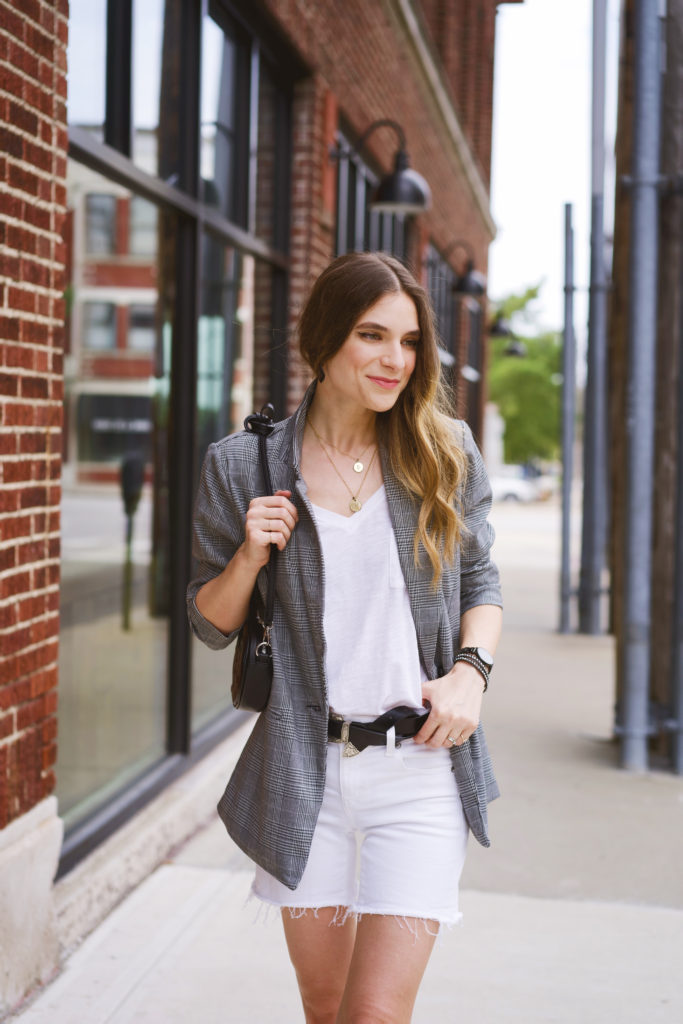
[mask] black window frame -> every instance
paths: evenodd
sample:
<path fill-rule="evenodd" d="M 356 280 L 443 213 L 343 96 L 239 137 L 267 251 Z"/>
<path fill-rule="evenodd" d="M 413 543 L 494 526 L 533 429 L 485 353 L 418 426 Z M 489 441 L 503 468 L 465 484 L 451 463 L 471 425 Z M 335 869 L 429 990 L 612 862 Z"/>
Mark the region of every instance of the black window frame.
<path fill-rule="evenodd" d="M 453 289 L 457 278 L 457 273 L 444 257 L 433 242 L 428 242 L 426 255 L 427 277 L 427 289 L 435 315 L 441 344 L 446 351 L 457 360 L 457 337 L 456 300 Z"/>
<path fill-rule="evenodd" d="M 402 260 L 406 259 L 407 243 L 407 225 L 405 216 L 373 211 L 369 208 L 369 196 L 378 183 L 380 176 L 355 148 L 352 133 L 341 125 L 336 134 L 337 152 L 337 196 L 335 242 L 335 256 L 352 251 L 384 251 Z"/>

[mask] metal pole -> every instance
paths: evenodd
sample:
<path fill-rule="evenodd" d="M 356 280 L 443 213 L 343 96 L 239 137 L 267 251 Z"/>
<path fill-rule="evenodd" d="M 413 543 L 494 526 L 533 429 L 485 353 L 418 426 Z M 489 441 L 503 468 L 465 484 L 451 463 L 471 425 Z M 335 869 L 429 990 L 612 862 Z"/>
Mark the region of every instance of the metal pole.
<path fill-rule="evenodd" d="M 636 0 L 634 31 L 634 120 L 631 231 L 629 274 L 629 322 L 626 420 L 627 468 L 625 522 L 624 619 L 622 632 L 623 712 L 621 763 L 624 768 L 635 771 L 647 770 L 648 711 L 651 613 L 652 509 L 654 477 L 654 419 L 657 312 L 660 121 L 660 35 L 659 0 Z"/>
<path fill-rule="evenodd" d="M 673 766 L 676 773 L 683 774 L 683 531 L 678 528 L 675 532 L 674 597 L 672 652 L 672 686 L 674 719 L 673 724 Z M 677 434 L 675 522 L 680 524 L 683 516 L 683 317 L 679 311 L 678 391 L 677 398 Z M 678 197 L 680 209 L 680 222 L 679 235 L 683 240 L 683 190 Z M 679 264 L 679 302 L 683 292 L 683 258 Z"/>
<path fill-rule="evenodd" d="M 560 601 L 560 616 L 559 633 L 570 633 L 570 607 L 571 591 L 570 558 L 571 492 L 573 476 L 573 457 L 575 433 L 575 343 L 573 319 L 574 277 L 574 239 L 572 223 L 572 204 L 565 204 L 565 275 L 564 298 L 563 363 L 562 407 L 562 515 Z"/>
<path fill-rule="evenodd" d="M 593 0 L 592 187 L 590 289 L 584 443 L 584 482 L 581 559 L 579 587 L 579 632 L 594 634 L 601 633 L 601 613 L 602 572 L 605 561 L 607 510 L 606 330 L 607 315 L 604 220 L 605 110 L 606 0 Z"/>

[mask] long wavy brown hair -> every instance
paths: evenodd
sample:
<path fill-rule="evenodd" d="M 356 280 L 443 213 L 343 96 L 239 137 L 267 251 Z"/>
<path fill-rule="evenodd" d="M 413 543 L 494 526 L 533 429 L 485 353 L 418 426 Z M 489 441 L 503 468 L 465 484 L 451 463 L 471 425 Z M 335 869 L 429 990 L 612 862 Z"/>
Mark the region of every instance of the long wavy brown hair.
<path fill-rule="evenodd" d="M 390 411 L 378 414 L 378 431 L 388 451 L 389 463 L 394 474 L 419 505 L 418 524 L 414 540 L 415 565 L 420 565 L 420 547 L 425 550 L 433 569 L 433 586 L 438 587 L 443 561 L 453 562 L 464 526 L 460 498 L 466 475 L 467 459 L 457 440 L 453 425 L 453 412 L 441 380 L 435 320 L 427 293 L 399 260 L 383 253 L 353 252 L 337 257 L 318 277 L 298 321 L 300 353 L 318 377 L 325 364 L 341 347 L 365 312 L 385 295 L 403 292 L 414 301 L 421 337 L 416 350 L 416 364 L 408 384 Z"/>

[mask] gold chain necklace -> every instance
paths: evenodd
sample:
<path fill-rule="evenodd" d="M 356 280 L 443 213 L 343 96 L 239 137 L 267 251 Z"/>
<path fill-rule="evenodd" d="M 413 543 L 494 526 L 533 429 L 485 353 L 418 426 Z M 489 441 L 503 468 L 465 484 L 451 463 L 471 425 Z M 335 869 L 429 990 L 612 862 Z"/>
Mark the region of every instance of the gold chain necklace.
<path fill-rule="evenodd" d="M 349 509 L 353 514 L 361 510 L 362 504 L 359 499 L 360 493 L 371 468 L 373 464 L 377 453 L 377 449 L 374 451 L 371 459 L 360 482 L 357 492 L 355 495 L 337 468 L 334 462 L 326 448 L 324 443 L 318 434 L 314 430 L 320 446 L 330 463 L 335 472 L 346 488 L 351 496 L 349 504 Z"/>
<path fill-rule="evenodd" d="M 308 422 L 314 434 L 320 443 L 327 445 L 346 457 L 352 459 L 353 463 L 353 471 L 359 474 L 362 473 L 365 467 L 362 458 L 373 443 L 372 441 L 366 446 L 357 458 L 350 454 L 340 449 L 335 445 L 320 436 L 309 417 Z"/>

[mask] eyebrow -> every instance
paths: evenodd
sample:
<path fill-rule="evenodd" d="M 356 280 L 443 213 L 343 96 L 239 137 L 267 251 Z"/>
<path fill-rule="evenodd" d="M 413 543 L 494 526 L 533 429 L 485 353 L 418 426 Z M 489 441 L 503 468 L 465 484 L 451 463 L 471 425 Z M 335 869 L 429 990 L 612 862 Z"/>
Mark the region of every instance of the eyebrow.
<path fill-rule="evenodd" d="M 363 322 L 357 325 L 356 329 L 368 328 L 384 332 L 388 331 L 388 328 L 380 324 L 373 322 Z M 419 328 L 418 328 L 404 332 L 403 336 L 410 335 L 420 336 L 420 332 Z"/>

